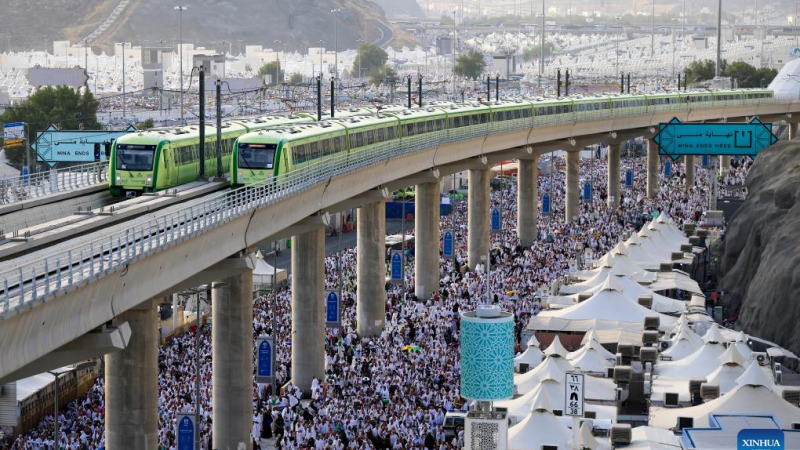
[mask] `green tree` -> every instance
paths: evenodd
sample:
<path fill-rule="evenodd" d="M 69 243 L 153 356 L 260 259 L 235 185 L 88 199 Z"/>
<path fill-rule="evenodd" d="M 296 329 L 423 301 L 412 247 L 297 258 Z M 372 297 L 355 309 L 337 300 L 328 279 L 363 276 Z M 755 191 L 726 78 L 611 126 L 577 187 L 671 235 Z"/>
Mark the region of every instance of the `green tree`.
<path fill-rule="evenodd" d="M 368 43 L 359 45 L 358 53 L 354 62 L 352 73 L 360 75 L 358 73 L 359 69 L 364 70 L 366 73 L 371 74 L 373 69 L 377 68 L 382 69 L 385 65 L 388 59 L 388 55 L 385 50 L 373 43 Z"/>
<path fill-rule="evenodd" d="M 484 70 L 486 65 L 483 54 L 475 50 L 469 50 L 468 52 L 459 56 L 456 61 L 455 72 L 459 75 L 472 79 L 480 77 Z"/>
<path fill-rule="evenodd" d="M 713 79 L 715 75 L 716 63 L 711 60 L 701 60 L 699 61 L 694 61 L 690 64 L 684 70 L 685 79 L 687 83 L 697 83 Z M 722 61 L 723 73 L 727 62 Z"/>
<path fill-rule="evenodd" d="M 523 50 L 523 54 L 522 56 L 525 61 L 537 60 L 540 56 L 540 45 L 534 45 L 528 47 Z M 545 42 L 544 51 L 544 56 L 548 57 L 552 55 L 554 48 L 554 44 L 550 42 Z"/>
<path fill-rule="evenodd" d="M 293 73 L 290 77 L 289 84 L 292 85 L 297 85 L 302 83 L 303 82 L 303 78 L 302 74 L 298 73 Z"/>
<path fill-rule="evenodd" d="M 146 130 L 150 129 L 154 127 L 154 122 L 153 118 L 147 118 L 146 120 L 140 123 L 136 124 L 137 131 L 138 130 Z"/>
<path fill-rule="evenodd" d="M 769 68 L 761 68 L 757 69 L 753 66 L 745 62 L 738 61 L 726 66 L 723 75 L 736 79 L 740 88 L 755 88 L 768 86 L 777 74 L 777 70 Z"/>
<path fill-rule="evenodd" d="M 388 83 L 392 83 L 396 82 L 398 78 L 396 71 L 392 68 L 386 65 L 381 67 L 374 67 L 369 73 L 369 78 L 373 84 L 378 85 L 385 81 Z"/>
<path fill-rule="evenodd" d="M 99 103 L 90 92 L 81 93 L 77 90 L 65 85 L 54 87 L 48 86 L 41 89 L 30 96 L 28 100 L 16 106 L 8 108 L 0 117 L 1 123 L 20 122 L 28 123 L 28 134 L 32 142 L 36 137 L 36 133 L 45 129 L 51 124 L 55 124 L 65 130 L 90 129 L 100 129 L 101 127 L 97 120 L 97 111 Z M 6 156 L 13 165 L 23 165 L 25 147 L 12 147 L 5 150 Z"/>
<path fill-rule="evenodd" d="M 282 83 L 284 79 L 285 75 L 285 71 L 280 68 L 280 63 L 275 61 L 263 65 L 258 71 L 258 75 L 263 78 L 266 75 L 270 75 L 272 82 L 268 85 L 274 85 L 278 83 Z M 276 81 L 276 69 L 278 75 Z"/>

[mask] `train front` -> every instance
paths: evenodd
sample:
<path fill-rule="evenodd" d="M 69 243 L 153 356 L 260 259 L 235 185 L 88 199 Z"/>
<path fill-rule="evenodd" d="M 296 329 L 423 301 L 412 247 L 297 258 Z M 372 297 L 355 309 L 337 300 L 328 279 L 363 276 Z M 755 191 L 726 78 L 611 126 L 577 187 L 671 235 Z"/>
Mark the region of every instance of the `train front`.
<path fill-rule="evenodd" d="M 232 184 L 236 186 L 247 185 L 271 179 L 279 173 L 278 159 L 280 154 L 281 138 L 270 133 L 260 132 L 249 133 L 239 137 L 234 145 L 234 153 L 231 160 L 233 166 L 231 172 Z"/>
<path fill-rule="evenodd" d="M 158 168 L 157 164 L 159 151 L 159 141 L 145 133 L 135 133 L 121 137 L 115 142 L 110 163 L 111 176 L 110 181 L 110 191 L 113 196 L 136 196 L 144 192 L 153 190 L 156 183 Z"/>

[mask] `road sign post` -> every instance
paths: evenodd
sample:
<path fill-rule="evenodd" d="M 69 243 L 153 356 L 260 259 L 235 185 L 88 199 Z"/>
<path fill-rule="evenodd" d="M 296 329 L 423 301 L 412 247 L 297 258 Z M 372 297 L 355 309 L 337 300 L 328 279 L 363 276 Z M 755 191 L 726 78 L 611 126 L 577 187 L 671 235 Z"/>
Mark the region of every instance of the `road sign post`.
<path fill-rule="evenodd" d="M 452 259 L 454 256 L 454 235 L 453 231 L 448 229 L 443 232 L 442 243 L 442 251 L 444 258 L 448 259 Z"/>
<path fill-rule="evenodd" d="M 273 358 L 274 344 L 272 337 L 264 336 L 260 336 L 257 340 L 256 346 L 257 354 L 257 359 L 256 368 L 257 366 L 256 382 L 261 383 L 271 383 L 274 376 Z"/>
<path fill-rule="evenodd" d="M 665 164 L 664 173 L 665 177 L 670 177 L 671 175 L 671 163 L 670 161 L 666 161 Z"/>
<path fill-rule="evenodd" d="M 403 258 L 402 251 L 397 250 L 393 250 L 390 255 L 390 260 L 391 282 L 395 284 L 398 284 L 402 283 L 403 269 Z"/>
<path fill-rule="evenodd" d="M 584 414 L 584 408 L 585 404 L 584 399 L 585 387 L 584 380 L 584 374 L 579 372 L 567 372 L 565 375 L 565 400 L 566 404 L 564 410 L 564 415 L 568 416 L 572 416 L 572 428 L 573 442 L 578 442 L 580 419 Z"/>
<path fill-rule="evenodd" d="M 625 183 L 626 187 L 632 187 L 633 183 L 633 172 L 631 169 L 627 169 L 629 170 L 626 170 L 625 179 Z"/>
<path fill-rule="evenodd" d="M 591 201 L 592 197 L 591 188 L 591 184 L 587 181 L 584 186 L 584 200 L 587 201 Z"/>
<path fill-rule="evenodd" d="M 542 214 L 549 215 L 550 213 L 550 195 L 547 193 L 545 193 L 542 198 Z"/>
<path fill-rule="evenodd" d="M 497 208 L 493 208 L 491 211 L 491 232 L 500 232 L 502 225 L 502 218 L 500 210 Z"/>
<path fill-rule="evenodd" d="M 777 142 L 778 138 L 771 132 L 771 124 L 761 122 L 758 118 L 754 118 L 748 123 L 683 123 L 674 117 L 669 123 L 660 123 L 658 132 L 652 140 L 659 146 L 659 154 L 669 156 L 673 161 L 684 155 L 716 155 L 749 156 L 754 157 L 765 148 Z"/>
<path fill-rule="evenodd" d="M 196 427 L 196 415 L 192 413 L 186 414 L 177 414 L 176 423 L 177 450 L 194 450 Z"/>
<path fill-rule="evenodd" d="M 341 296 L 339 290 L 328 290 L 326 293 L 326 298 L 325 302 L 326 306 L 326 328 L 339 328 L 341 324 Z"/>

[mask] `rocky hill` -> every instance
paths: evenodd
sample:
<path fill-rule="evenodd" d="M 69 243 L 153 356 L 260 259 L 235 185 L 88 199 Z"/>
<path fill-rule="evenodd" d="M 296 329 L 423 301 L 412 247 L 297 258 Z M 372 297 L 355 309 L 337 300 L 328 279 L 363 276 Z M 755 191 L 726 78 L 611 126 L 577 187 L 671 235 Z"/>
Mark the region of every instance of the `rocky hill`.
<path fill-rule="evenodd" d="M 800 292 L 800 199 L 800 142 L 790 141 L 776 144 L 759 154 L 747 180 L 748 198 L 733 218 L 725 238 L 721 286 L 727 293 L 725 297 L 727 306 L 739 311 L 739 323 L 745 331 L 775 342 L 800 354 L 800 304 L 797 297 Z"/>
<path fill-rule="evenodd" d="M 274 41 L 281 41 L 278 47 L 303 51 L 323 39 L 327 48 L 333 48 L 337 26 L 339 49 L 357 47 L 357 39 L 363 39 L 366 24 L 367 40 L 402 45 L 414 42 L 408 35 L 397 29 L 387 30 L 385 14 L 379 5 L 366 0 L 188 0 L 181 2 L 164 2 L 160 0 L 130 0 L 117 19 L 92 45 L 108 51 L 114 42 L 127 41 L 136 44 L 154 44 L 163 40 L 166 46 L 178 40 L 178 13 L 172 9 L 176 3 L 185 5 L 182 28 L 184 40 L 211 48 L 222 49 L 224 41 L 231 44 L 235 52 L 240 42 L 274 47 Z M 117 6 L 121 4 L 121 0 L 4 0 L 3 13 L 5 23 L 13 23 L 15 27 L 9 27 L 11 47 L 17 50 L 36 48 L 41 49 L 44 43 L 63 38 L 78 43 L 103 23 Z M 336 7 L 342 12 L 335 15 L 330 12 Z"/>

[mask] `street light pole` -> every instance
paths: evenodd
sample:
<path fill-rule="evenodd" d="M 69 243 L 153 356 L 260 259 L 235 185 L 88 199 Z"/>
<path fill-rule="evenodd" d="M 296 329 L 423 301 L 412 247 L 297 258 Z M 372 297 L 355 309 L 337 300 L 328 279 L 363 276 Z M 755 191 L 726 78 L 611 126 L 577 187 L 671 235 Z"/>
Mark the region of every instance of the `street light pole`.
<path fill-rule="evenodd" d="M 338 8 L 335 8 L 330 11 L 334 14 L 335 41 L 334 47 L 335 57 L 334 65 L 335 73 L 334 78 L 338 78 L 339 75 L 338 70 L 338 21 L 336 15 L 342 11 Z"/>
<path fill-rule="evenodd" d="M 620 20 L 620 16 L 616 16 L 617 24 L 617 32 L 615 46 L 615 54 L 616 58 L 615 67 L 616 67 L 615 74 L 618 79 L 619 75 L 619 50 Z"/>
<path fill-rule="evenodd" d="M 456 78 L 455 69 L 456 55 L 457 35 L 456 20 L 456 16 L 457 12 L 453 10 L 453 31 L 452 54 L 452 65 L 453 87 L 453 92 L 454 100 L 456 95 Z"/>
<path fill-rule="evenodd" d="M 722 16 L 722 0 L 718 0 L 717 23 L 717 38 L 716 59 L 715 76 L 717 77 L 721 76 L 721 58 L 722 32 L 721 28 L 722 22 L 721 18 Z"/>
<path fill-rule="evenodd" d="M 272 43 L 274 43 L 276 47 L 275 49 L 276 57 L 276 69 L 275 80 L 275 84 L 277 87 L 279 83 L 280 63 L 279 57 L 278 46 L 281 42 L 280 40 L 276 40 Z"/>
<path fill-rule="evenodd" d="M 651 26 L 651 57 L 655 56 L 654 55 L 655 29 L 655 0 L 652 0 Z"/>
<path fill-rule="evenodd" d="M 545 18 L 545 13 L 546 9 L 545 0 L 542 0 L 542 20 L 541 25 L 540 48 L 539 76 L 540 82 L 540 88 L 541 86 L 541 80 L 543 76 L 544 64 L 544 54 L 545 32 L 546 23 Z"/>
<path fill-rule="evenodd" d="M 178 11 L 179 15 L 179 52 L 180 66 L 179 70 L 180 84 L 180 114 L 181 122 L 185 124 L 184 117 L 184 109 L 183 74 L 183 68 L 182 49 L 183 45 L 182 36 L 182 12 L 188 8 L 185 6 L 179 6 L 181 5 L 173 7 L 174 10 Z"/>

